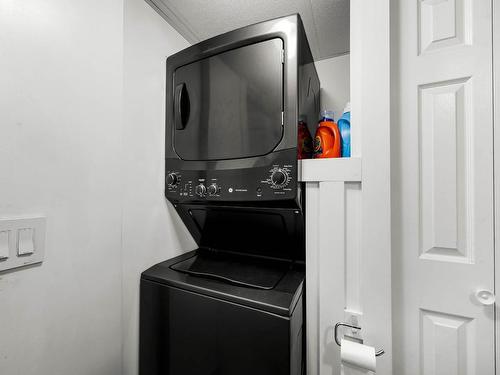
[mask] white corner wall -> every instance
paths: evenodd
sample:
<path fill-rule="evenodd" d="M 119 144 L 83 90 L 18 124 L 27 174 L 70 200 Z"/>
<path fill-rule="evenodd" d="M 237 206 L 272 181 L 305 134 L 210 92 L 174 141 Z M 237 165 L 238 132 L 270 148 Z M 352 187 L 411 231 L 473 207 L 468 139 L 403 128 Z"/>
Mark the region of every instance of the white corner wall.
<path fill-rule="evenodd" d="M 123 328 L 124 342 L 123 347 L 124 375 L 138 374 L 139 277 L 142 271 L 159 262 L 195 248 L 195 244 L 177 215 L 164 196 L 165 89 L 166 73 L 166 57 L 188 46 L 186 41 L 143 0 L 125 0 L 124 5 L 124 129 L 123 134 L 124 152 L 123 156 L 124 176 L 122 183 L 123 195 Z"/>
<path fill-rule="evenodd" d="M 350 55 L 348 54 L 343 55 L 322 60 L 316 61 L 315 63 L 321 85 L 321 109 L 331 109 L 335 111 L 335 119 L 338 120 L 341 116 L 346 103 L 350 101 Z"/>
<path fill-rule="evenodd" d="M 167 56 L 187 46 L 187 42 L 175 31 L 143 0 L 125 0 L 70 2 L 29 0 L 21 2 L 0 0 L 0 121 L 3 133 L 0 139 L 0 218 L 43 213 L 47 218 L 46 259 L 42 265 L 0 274 L 0 374 L 12 375 L 93 374 L 138 374 L 138 314 L 140 273 L 153 264 L 195 247 L 194 243 L 163 196 L 165 63 Z"/>
<path fill-rule="evenodd" d="M 165 94 L 165 62 L 167 56 L 189 45 L 186 41 L 143 0 L 73 1 L 0 0 L 0 122 L 3 133 L 0 139 L 0 217 L 39 214 L 47 215 L 46 260 L 42 265 L 0 274 L 0 374 L 17 375 L 88 374 L 133 375 L 138 373 L 139 276 L 142 271 L 158 262 L 194 248 L 195 244 L 163 195 Z M 322 85 L 322 107 L 335 109 L 338 117 L 349 97 L 349 55 L 316 62 Z"/>
<path fill-rule="evenodd" d="M 122 1 L 0 0 L 0 175 L 0 216 L 5 217 L 43 213 L 47 217 L 46 258 L 42 265 L 0 274 L 0 375 L 40 375 L 65 374 L 80 375 L 121 374 L 121 199 L 123 182 L 121 178 L 122 76 Z"/>

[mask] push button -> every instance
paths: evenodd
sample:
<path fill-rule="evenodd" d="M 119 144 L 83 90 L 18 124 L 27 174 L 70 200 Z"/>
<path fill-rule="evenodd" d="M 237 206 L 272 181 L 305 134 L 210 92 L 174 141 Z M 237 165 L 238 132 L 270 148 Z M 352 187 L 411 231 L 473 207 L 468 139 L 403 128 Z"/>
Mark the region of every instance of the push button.
<path fill-rule="evenodd" d="M 20 256 L 33 254 L 35 249 L 34 242 L 34 233 L 33 228 L 27 228 L 23 229 L 18 229 L 18 255 Z"/>

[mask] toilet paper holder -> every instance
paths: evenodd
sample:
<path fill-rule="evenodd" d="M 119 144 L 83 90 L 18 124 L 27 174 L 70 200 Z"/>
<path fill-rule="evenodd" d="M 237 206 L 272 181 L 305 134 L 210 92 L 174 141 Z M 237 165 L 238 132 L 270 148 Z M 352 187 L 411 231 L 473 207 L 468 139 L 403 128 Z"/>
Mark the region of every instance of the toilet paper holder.
<path fill-rule="evenodd" d="M 334 338 L 336 343 L 340 348 L 341 344 L 340 341 L 338 340 L 337 331 L 338 333 L 338 328 L 342 326 L 354 329 L 361 330 L 361 327 L 357 326 L 351 324 L 338 322 L 339 323 L 336 323 L 334 330 Z M 384 349 L 379 349 L 381 350 L 376 351 L 375 356 L 377 357 L 382 355 L 385 353 Z"/>

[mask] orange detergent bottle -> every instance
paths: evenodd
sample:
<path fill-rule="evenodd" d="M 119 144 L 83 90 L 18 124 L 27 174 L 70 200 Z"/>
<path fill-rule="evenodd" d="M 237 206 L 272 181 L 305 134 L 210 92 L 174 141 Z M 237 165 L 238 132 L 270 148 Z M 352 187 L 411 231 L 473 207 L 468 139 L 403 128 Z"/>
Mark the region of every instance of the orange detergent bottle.
<path fill-rule="evenodd" d="M 341 157 L 342 140 L 338 126 L 334 121 L 334 111 L 321 111 L 320 115 L 321 119 L 317 128 L 314 141 L 314 158 L 330 158 Z"/>

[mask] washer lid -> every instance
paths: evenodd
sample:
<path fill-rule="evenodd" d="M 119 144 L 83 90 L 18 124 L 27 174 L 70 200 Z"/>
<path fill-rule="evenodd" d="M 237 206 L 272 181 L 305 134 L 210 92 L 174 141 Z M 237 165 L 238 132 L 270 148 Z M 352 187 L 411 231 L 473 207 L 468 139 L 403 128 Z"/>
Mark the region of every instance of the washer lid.
<path fill-rule="evenodd" d="M 237 285 L 254 288 L 268 290 L 275 288 L 278 283 L 292 266 L 291 262 L 280 261 L 246 256 L 224 252 L 213 252 L 204 250 L 200 250 L 191 257 L 170 266 L 174 270 L 194 276 L 211 278 L 232 284 Z"/>
<path fill-rule="evenodd" d="M 223 260 L 220 265 L 216 265 L 217 257 L 209 260 L 205 250 L 198 249 L 158 264 L 143 272 L 142 279 L 156 282 L 169 286 L 258 309 L 287 317 L 291 316 L 298 301 L 302 294 L 302 288 L 305 274 L 304 265 L 270 260 L 264 260 L 270 265 L 258 267 L 259 260 L 251 259 L 247 256 L 241 256 L 248 259 L 249 263 L 245 266 L 242 259 L 238 260 L 228 258 Z M 235 264 L 243 274 L 239 275 L 231 270 L 222 270 Z M 186 272 L 192 267 L 200 275 Z M 202 259 L 199 264 L 193 265 L 197 259 Z M 209 271 L 213 275 L 207 276 L 205 271 Z M 271 289 L 267 289 L 271 284 L 275 284 Z M 282 265 L 273 264 L 273 262 L 278 262 Z M 177 266 L 180 270 L 173 269 Z M 243 284 L 255 284 L 252 286 Z"/>

